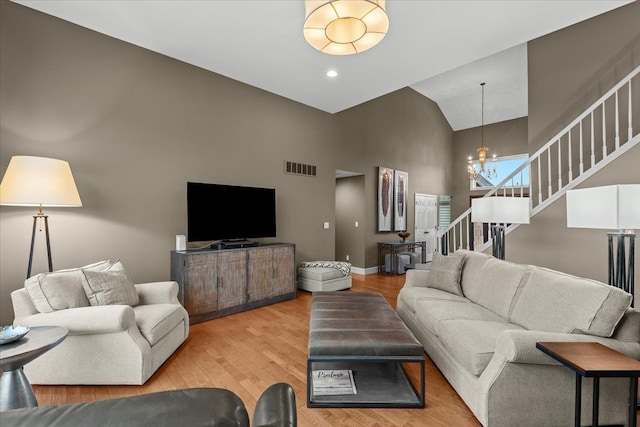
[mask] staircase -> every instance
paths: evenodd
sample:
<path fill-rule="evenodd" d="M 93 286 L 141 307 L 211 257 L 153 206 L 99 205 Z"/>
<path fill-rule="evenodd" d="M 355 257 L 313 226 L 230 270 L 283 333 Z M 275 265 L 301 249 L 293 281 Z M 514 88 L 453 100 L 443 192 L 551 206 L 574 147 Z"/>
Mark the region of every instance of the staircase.
<path fill-rule="evenodd" d="M 531 156 L 529 160 L 483 196 L 529 197 L 531 218 L 533 217 L 573 188 L 631 149 L 640 142 L 640 129 L 633 130 L 634 111 L 637 122 L 640 114 L 640 66 L 623 79 Z M 471 207 L 452 222 L 448 228 L 440 231 L 439 250 L 442 253 L 454 252 L 458 249 L 483 251 L 491 245 L 490 224 L 471 223 Z M 516 229 L 520 224 L 501 224 L 506 226 L 506 234 Z M 529 185 L 525 186 L 515 183 L 522 183 L 528 169 L 529 175 Z"/>

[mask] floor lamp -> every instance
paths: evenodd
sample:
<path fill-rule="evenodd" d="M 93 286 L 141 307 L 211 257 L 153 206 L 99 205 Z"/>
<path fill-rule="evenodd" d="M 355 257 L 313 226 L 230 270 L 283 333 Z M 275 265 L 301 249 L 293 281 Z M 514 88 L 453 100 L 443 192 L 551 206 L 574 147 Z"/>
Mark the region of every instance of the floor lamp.
<path fill-rule="evenodd" d="M 36 229 L 39 221 L 44 221 L 49 271 L 53 271 L 48 221 L 48 215 L 44 214 L 42 207 L 78 207 L 82 205 L 69 164 L 66 161 L 48 158 L 28 156 L 13 156 L 10 161 L 0 185 L 0 205 L 17 206 L 31 206 L 38 207 L 38 211 L 33 217 L 33 224 L 29 259 L 27 271 L 27 279 L 31 275 Z"/>
<path fill-rule="evenodd" d="M 617 231 L 608 233 L 608 279 L 609 285 L 617 287 L 631 294 L 633 307 L 634 282 L 635 235 L 632 230 L 640 228 L 640 184 L 629 184 L 627 185 L 614 185 L 573 190 L 568 191 L 566 196 L 567 210 L 567 227 L 577 228 L 611 229 Z"/>
<path fill-rule="evenodd" d="M 505 260 L 505 230 L 507 224 L 528 224 L 530 219 L 530 206 L 528 197 L 494 197 L 477 198 L 472 200 L 471 221 L 475 223 L 479 222 L 493 224 L 491 227 L 492 235 L 492 244 L 493 256 L 501 260 Z"/>

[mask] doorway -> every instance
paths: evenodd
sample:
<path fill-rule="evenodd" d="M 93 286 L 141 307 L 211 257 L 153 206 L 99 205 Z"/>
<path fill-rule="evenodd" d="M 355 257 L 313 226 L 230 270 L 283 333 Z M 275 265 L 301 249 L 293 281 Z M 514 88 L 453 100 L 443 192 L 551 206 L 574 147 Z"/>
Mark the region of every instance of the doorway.
<path fill-rule="evenodd" d="M 365 175 L 356 172 L 336 171 L 335 204 L 335 260 L 350 262 L 357 273 L 361 268 L 364 273 L 365 259 L 365 232 Z"/>
<path fill-rule="evenodd" d="M 426 262 L 432 262 L 433 253 L 436 249 L 437 241 L 437 223 L 438 213 L 437 209 L 438 203 L 438 197 L 434 195 L 415 193 L 415 229 L 414 231 L 415 241 L 422 241 L 426 242 Z"/>

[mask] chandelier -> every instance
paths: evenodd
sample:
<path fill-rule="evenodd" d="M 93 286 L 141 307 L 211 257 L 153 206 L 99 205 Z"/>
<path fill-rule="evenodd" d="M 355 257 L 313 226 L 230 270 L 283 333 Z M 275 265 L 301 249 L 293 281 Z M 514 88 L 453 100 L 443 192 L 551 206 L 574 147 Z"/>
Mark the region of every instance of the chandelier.
<path fill-rule="evenodd" d="M 305 38 L 310 45 L 322 52 L 334 55 L 348 55 L 362 52 L 378 44 L 385 36 L 389 27 L 389 20 L 385 10 L 386 0 L 305 0 L 306 15 L 303 32 Z"/>
<path fill-rule="evenodd" d="M 489 148 L 484 146 L 484 90 L 485 82 L 481 83 L 482 93 L 481 116 L 481 146 L 476 149 L 478 153 L 478 162 L 480 165 L 480 170 L 477 170 L 475 162 L 471 156 L 468 158 L 467 165 L 467 175 L 470 180 L 477 180 L 482 175 L 488 179 L 493 179 L 497 177 L 497 171 L 495 167 L 491 168 L 489 167 L 485 168 L 485 165 Z M 491 160 L 496 161 L 496 156 L 494 153 Z"/>

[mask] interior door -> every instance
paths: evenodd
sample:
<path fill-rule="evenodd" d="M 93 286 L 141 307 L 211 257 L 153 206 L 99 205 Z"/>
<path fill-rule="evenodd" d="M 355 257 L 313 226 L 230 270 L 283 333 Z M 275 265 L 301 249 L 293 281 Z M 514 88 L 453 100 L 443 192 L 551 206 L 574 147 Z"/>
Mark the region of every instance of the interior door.
<path fill-rule="evenodd" d="M 427 262 L 432 261 L 433 253 L 437 247 L 437 196 L 417 193 L 415 195 L 415 234 L 415 241 L 425 241 L 427 250 L 426 257 Z"/>

